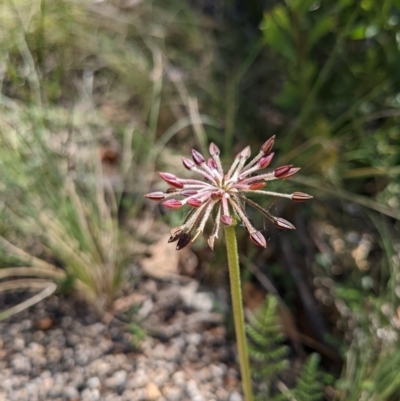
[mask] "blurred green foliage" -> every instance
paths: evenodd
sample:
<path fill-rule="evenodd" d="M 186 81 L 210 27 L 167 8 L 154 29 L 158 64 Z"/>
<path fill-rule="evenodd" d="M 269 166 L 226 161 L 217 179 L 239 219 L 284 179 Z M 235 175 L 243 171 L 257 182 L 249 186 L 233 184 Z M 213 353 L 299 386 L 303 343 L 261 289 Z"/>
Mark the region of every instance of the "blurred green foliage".
<path fill-rule="evenodd" d="M 305 168 L 308 177 L 300 177 L 299 182 L 313 186 L 329 202 L 336 198 L 366 206 L 399 219 L 400 195 L 399 179 L 400 169 L 400 69 L 400 3 L 396 1 L 356 1 L 320 2 L 299 0 L 280 2 L 266 11 L 260 26 L 271 55 L 277 56 L 275 73 L 280 80 L 271 100 L 273 105 L 283 111 L 291 123 L 275 129 L 286 162 L 294 161 Z M 397 357 L 398 343 L 397 335 L 387 350 L 381 350 L 379 336 L 371 336 L 372 332 L 395 332 L 398 325 L 396 310 L 399 304 L 398 290 L 398 245 L 399 227 L 398 222 L 369 213 L 375 230 L 381 238 L 382 256 L 376 256 L 370 271 L 353 271 L 342 277 L 335 287 L 336 296 L 348 305 L 359 321 L 353 327 L 359 327 L 361 341 L 355 339 L 347 356 L 347 366 L 344 372 L 349 387 L 337 399 L 365 399 L 394 400 L 399 392 L 395 373 L 385 382 L 386 392 L 378 377 L 382 373 L 372 367 L 384 363 L 388 351 L 393 353 L 391 370 L 395 372 L 400 368 Z M 356 218 L 345 218 L 348 211 L 341 211 L 345 215 L 332 223 L 346 230 L 357 230 Z M 381 315 L 381 305 L 391 305 L 387 323 L 378 323 L 373 315 Z M 376 324 L 374 329 L 364 323 L 369 319 Z M 319 219 L 327 214 L 313 212 Z M 370 352 L 363 352 L 364 347 L 370 347 Z"/>
<path fill-rule="evenodd" d="M 395 1 L 374 2 L 370 1 L 355 1 L 321 2 L 298 0 L 278 4 L 266 13 L 260 26 L 266 43 L 279 57 L 277 61 L 282 86 L 274 96 L 273 102 L 288 114 L 296 117 L 288 131 L 283 135 L 280 143 L 284 152 L 291 154 L 311 172 L 323 172 L 321 179 L 343 187 L 351 186 L 352 190 L 359 194 L 377 195 L 379 201 L 392 207 L 400 206 L 398 189 L 388 183 L 400 174 L 400 129 L 399 125 L 400 87 L 400 7 Z M 293 150 L 293 146 L 305 141 L 300 153 Z"/>

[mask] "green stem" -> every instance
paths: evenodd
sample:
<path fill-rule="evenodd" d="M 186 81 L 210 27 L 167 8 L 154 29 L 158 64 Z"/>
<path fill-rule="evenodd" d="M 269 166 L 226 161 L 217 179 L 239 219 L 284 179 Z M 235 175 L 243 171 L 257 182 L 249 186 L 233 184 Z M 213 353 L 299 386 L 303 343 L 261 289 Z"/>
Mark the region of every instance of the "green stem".
<path fill-rule="evenodd" d="M 245 330 L 244 317 L 242 302 L 241 285 L 237 244 L 234 226 L 224 227 L 227 252 L 230 280 L 232 302 L 237 343 L 243 390 L 246 401 L 252 401 L 253 397 L 250 372 L 249 360 Z"/>

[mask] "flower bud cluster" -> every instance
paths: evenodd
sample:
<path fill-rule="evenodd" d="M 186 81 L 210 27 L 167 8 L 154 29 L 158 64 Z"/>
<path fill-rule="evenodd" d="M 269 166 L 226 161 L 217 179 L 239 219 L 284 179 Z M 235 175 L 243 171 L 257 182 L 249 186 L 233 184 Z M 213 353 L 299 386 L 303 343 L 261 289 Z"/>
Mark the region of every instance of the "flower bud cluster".
<path fill-rule="evenodd" d="M 252 200 L 248 198 L 248 194 L 258 194 L 288 198 L 294 201 L 303 202 L 313 197 L 300 191 L 288 194 L 263 190 L 268 181 L 290 178 L 300 170 L 292 165 L 285 165 L 277 168 L 270 172 L 258 173 L 270 165 L 274 156 L 272 150 L 275 139 L 274 135 L 266 141 L 262 146 L 259 153 L 250 162 L 246 163 L 251 154 L 250 146 L 243 149 L 235 158 L 229 170 L 226 174 L 222 167 L 219 148 L 212 142 L 209 147 L 209 152 L 211 156 L 208 160 L 198 151 L 192 149 L 192 159 L 182 157 L 183 166 L 190 171 L 200 174 L 204 180 L 178 178 L 173 174 L 165 172 L 159 172 L 160 177 L 170 186 L 165 192 L 152 192 L 146 195 L 147 198 L 156 201 L 162 201 L 165 207 L 175 210 L 187 205 L 192 208 L 188 214 L 183 224 L 172 229 L 169 242 L 177 242 L 176 249 L 181 249 L 197 238 L 204 230 L 206 223 L 214 213 L 214 228 L 208 240 L 209 247 L 213 248 L 215 240 L 218 236 L 221 224 L 225 226 L 233 226 L 239 219 L 248 232 L 251 240 L 257 245 L 265 248 L 267 244 L 265 237 L 261 232 L 255 229 L 245 210 L 246 204 L 258 210 L 274 224 L 277 228 L 287 230 L 296 229 L 293 225 L 285 219 L 271 215 L 268 211 Z"/>

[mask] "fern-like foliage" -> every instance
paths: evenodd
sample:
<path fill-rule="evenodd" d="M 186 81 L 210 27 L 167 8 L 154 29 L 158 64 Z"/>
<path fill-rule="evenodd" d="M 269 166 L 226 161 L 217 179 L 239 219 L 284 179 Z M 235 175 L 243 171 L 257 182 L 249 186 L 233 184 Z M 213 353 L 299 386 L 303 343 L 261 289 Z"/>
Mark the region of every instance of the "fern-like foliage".
<path fill-rule="evenodd" d="M 250 340 L 249 351 L 253 364 L 252 372 L 255 379 L 261 380 L 266 388 L 264 393 L 261 399 L 267 399 L 271 401 L 284 401 L 288 399 L 282 394 L 278 394 L 272 398 L 271 393 L 271 388 L 274 377 L 288 367 L 289 363 L 287 359 L 288 351 L 288 347 L 282 344 L 283 340 L 285 339 L 277 312 L 278 301 L 275 297 L 269 296 L 254 316 L 247 328 L 247 333 Z"/>
<path fill-rule="evenodd" d="M 297 381 L 296 386 L 291 392 L 293 394 L 293 398 L 297 401 L 319 401 L 323 400 L 323 385 L 320 374 L 319 369 L 319 360 L 320 358 L 318 354 L 314 353 L 309 357 L 307 361 L 303 367 L 302 371 Z"/>
<path fill-rule="evenodd" d="M 253 365 L 252 372 L 255 379 L 262 383 L 263 390 L 257 397 L 258 401 L 323 401 L 323 384 L 320 376 L 319 367 L 319 354 L 312 354 L 304 365 L 294 388 L 277 391 L 274 385 L 278 375 L 289 367 L 288 352 L 288 347 L 282 344 L 285 338 L 277 313 L 278 302 L 275 297 L 269 296 L 254 316 L 247 328 L 247 333 L 250 340 L 249 347 L 249 353 L 252 359 Z"/>

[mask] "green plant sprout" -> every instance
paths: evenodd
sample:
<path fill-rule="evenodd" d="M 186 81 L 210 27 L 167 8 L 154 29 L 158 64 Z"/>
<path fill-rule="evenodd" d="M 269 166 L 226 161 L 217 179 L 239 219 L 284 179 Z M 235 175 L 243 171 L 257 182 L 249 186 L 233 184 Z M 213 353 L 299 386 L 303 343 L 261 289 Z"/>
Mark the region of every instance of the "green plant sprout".
<path fill-rule="evenodd" d="M 267 247 L 267 241 L 261 232 L 255 229 L 245 211 L 245 203 L 259 211 L 277 227 L 281 229 L 296 229 L 293 225 L 285 219 L 274 216 L 255 202 L 247 198 L 247 194 L 266 195 L 287 198 L 296 201 L 305 201 L 313 197 L 300 191 L 289 194 L 267 191 L 263 190 L 269 181 L 291 177 L 300 170 L 292 165 L 281 166 L 270 172 L 254 175 L 252 174 L 271 165 L 274 154 L 272 150 L 275 139 L 274 135 L 264 143 L 259 152 L 250 162 L 246 163 L 252 153 L 249 146 L 243 149 L 235 158 L 226 175 L 222 167 L 219 148 L 212 142 L 209 147 L 211 158 L 207 160 L 197 150 L 192 150 L 192 160 L 183 157 L 182 161 L 185 168 L 201 175 L 206 181 L 179 178 L 171 173 L 159 172 L 160 177 L 170 186 L 165 192 L 153 192 L 146 195 L 149 200 L 162 201 L 164 206 L 171 209 L 179 209 L 185 205 L 192 207 L 183 224 L 172 229 L 169 242 L 177 242 L 176 249 L 180 250 L 196 239 L 204 230 L 206 223 L 215 211 L 214 227 L 208 239 L 208 245 L 213 249 L 222 223 L 225 235 L 229 270 L 232 302 L 239 358 L 243 389 L 246 401 L 253 400 L 249 362 L 242 301 L 239 261 L 235 231 L 236 221 L 241 221 L 255 244 L 263 248 Z"/>
<path fill-rule="evenodd" d="M 258 397 L 259 400 L 277 401 L 281 399 L 287 400 L 287 397 L 281 393 L 273 396 L 271 388 L 273 380 L 280 373 L 287 369 L 290 365 L 288 359 L 289 347 L 283 344 L 285 338 L 278 313 L 278 301 L 276 297 L 272 296 L 267 296 L 264 302 L 252 316 L 246 329 L 249 340 L 249 353 L 253 363 L 254 361 L 253 377 L 265 385 L 265 389 Z"/>

